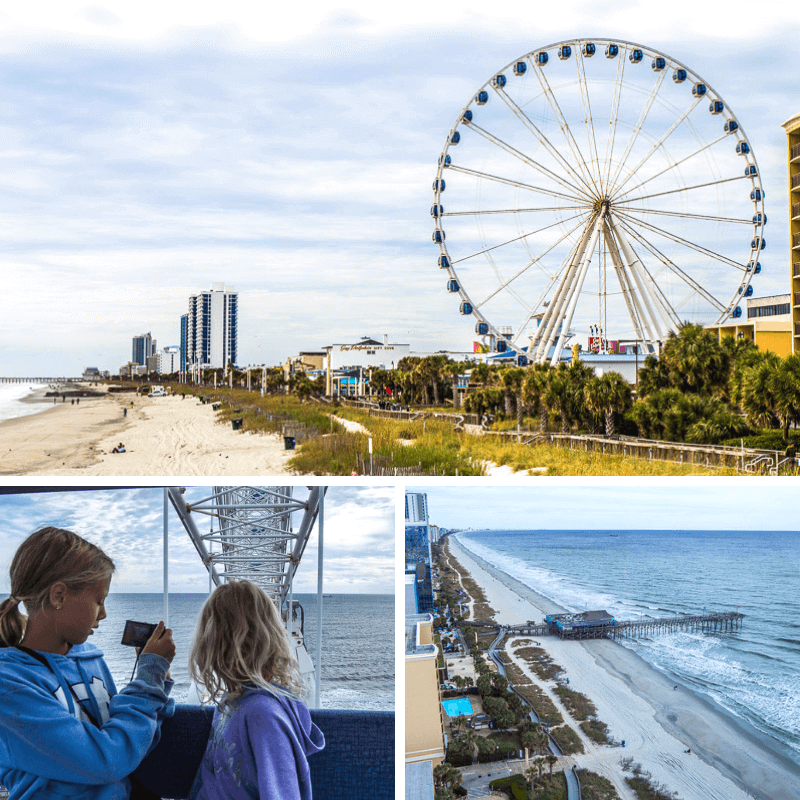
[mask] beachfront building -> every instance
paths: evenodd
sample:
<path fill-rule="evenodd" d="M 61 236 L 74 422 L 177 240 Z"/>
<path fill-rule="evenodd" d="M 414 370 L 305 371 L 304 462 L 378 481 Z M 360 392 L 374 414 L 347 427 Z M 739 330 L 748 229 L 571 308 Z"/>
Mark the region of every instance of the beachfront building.
<path fill-rule="evenodd" d="M 354 343 L 334 344 L 325 346 L 326 394 L 362 396 L 368 394 L 370 373 L 374 369 L 392 370 L 402 358 L 409 355 L 410 344 L 389 343 L 388 335 L 384 335 L 382 342 L 367 336 Z"/>
<path fill-rule="evenodd" d="M 214 282 L 209 290 L 189 297 L 189 309 L 187 317 L 186 350 L 187 369 L 224 369 L 236 363 L 237 356 L 238 308 L 238 294 L 233 287 Z"/>
<path fill-rule="evenodd" d="M 157 351 L 157 360 L 158 358 L 157 370 L 159 374 L 172 374 L 180 371 L 180 360 L 181 350 L 179 346 L 167 346 L 162 349 Z"/>
<path fill-rule="evenodd" d="M 406 491 L 405 496 L 405 520 L 406 524 L 421 523 L 428 523 L 428 517 L 427 494 Z"/>
<path fill-rule="evenodd" d="M 790 295 L 790 323 L 791 353 L 800 354 L 800 112 L 783 123 L 787 138 L 789 189 L 790 251 L 790 271 L 789 275 Z"/>
<path fill-rule="evenodd" d="M 792 313 L 791 295 L 746 298 L 746 313 L 737 320 L 731 320 L 721 325 L 711 327 L 716 330 L 721 342 L 722 336 L 733 336 L 738 339 L 749 339 L 761 350 L 769 350 L 784 358 L 792 353 Z"/>
<path fill-rule="evenodd" d="M 147 367 L 147 358 L 155 355 L 156 351 L 156 340 L 152 338 L 151 332 L 148 332 L 132 338 L 132 357 L 131 361 L 135 364 Z"/>
<path fill-rule="evenodd" d="M 415 585 L 416 609 L 417 613 L 433 612 L 432 561 L 431 542 L 428 518 L 427 493 L 406 492 L 405 511 L 405 553 L 406 575 L 413 574 Z"/>
<path fill-rule="evenodd" d="M 405 726 L 405 746 L 406 798 L 410 797 L 429 800 L 433 798 L 433 768 L 443 762 L 445 754 L 443 725 L 437 665 L 438 648 L 433 641 L 433 617 L 429 614 L 414 614 L 405 616 L 405 719 L 414 722 Z"/>
<path fill-rule="evenodd" d="M 313 375 L 314 373 L 319 374 L 325 369 L 327 354 L 325 351 L 301 351 L 295 356 L 291 356 L 287 358 L 283 365 L 284 380 L 288 382 L 292 376 L 302 373 Z"/>
<path fill-rule="evenodd" d="M 185 314 L 180 317 L 180 362 L 179 366 L 180 372 L 184 377 L 187 370 L 188 333 L 188 323 L 189 315 Z"/>

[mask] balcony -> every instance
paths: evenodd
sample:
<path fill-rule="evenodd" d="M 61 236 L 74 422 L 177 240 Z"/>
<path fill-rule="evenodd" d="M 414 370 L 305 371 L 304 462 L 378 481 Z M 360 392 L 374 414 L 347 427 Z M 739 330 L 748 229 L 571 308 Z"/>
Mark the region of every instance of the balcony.
<path fill-rule="evenodd" d="M 791 159 L 793 160 L 800 157 L 800 143 L 792 146 L 790 151 L 791 155 Z"/>
<path fill-rule="evenodd" d="M 793 277 L 796 278 L 800 278 L 800 261 L 798 262 L 794 262 L 793 265 Z"/>
<path fill-rule="evenodd" d="M 795 248 L 800 247 L 800 233 L 797 233 L 792 235 L 792 247 Z"/>
<path fill-rule="evenodd" d="M 795 218 L 800 217 L 800 203 L 796 203 L 792 205 L 792 218 L 795 219 Z"/>
<path fill-rule="evenodd" d="M 800 173 L 791 176 L 791 188 L 794 189 L 800 188 Z"/>

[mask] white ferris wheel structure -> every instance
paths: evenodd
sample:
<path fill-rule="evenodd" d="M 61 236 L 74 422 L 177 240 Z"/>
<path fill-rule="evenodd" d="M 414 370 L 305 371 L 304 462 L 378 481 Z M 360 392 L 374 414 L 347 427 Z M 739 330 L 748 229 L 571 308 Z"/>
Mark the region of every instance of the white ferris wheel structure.
<path fill-rule="evenodd" d="M 438 266 L 447 273 L 446 289 L 458 297 L 461 315 L 475 317 L 475 331 L 491 351 L 516 353 L 521 362 L 557 364 L 571 339 L 585 336 L 593 352 L 617 352 L 618 342 L 635 343 L 637 352 L 651 353 L 684 322 L 719 324 L 742 315 L 741 301 L 752 294 L 751 280 L 762 270 L 758 255 L 764 248 L 764 194 L 754 154 L 738 118 L 709 83 L 676 59 L 644 46 L 619 40 L 575 39 L 539 48 L 513 61 L 483 84 L 458 114 L 441 153 L 433 186 L 433 240 L 439 247 Z"/>

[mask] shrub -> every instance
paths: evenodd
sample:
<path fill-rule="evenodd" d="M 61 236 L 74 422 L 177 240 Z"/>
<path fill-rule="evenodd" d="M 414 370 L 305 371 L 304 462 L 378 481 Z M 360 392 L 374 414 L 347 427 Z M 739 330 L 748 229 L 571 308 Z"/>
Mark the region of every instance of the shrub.
<path fill-rule="evenodd" d="M 572 728 L 567 725 L 563 725 L 549 730 L 552 737 L 557 743 L 565 755 L 584 752 L 584 747 L 577 734 Z"/>

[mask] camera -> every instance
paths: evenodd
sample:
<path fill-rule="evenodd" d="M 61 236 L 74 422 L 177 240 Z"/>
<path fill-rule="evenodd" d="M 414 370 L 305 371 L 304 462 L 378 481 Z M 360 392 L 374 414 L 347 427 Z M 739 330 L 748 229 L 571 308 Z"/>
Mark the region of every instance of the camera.
<path fill-rule="evenodd" d="M 125 626 L 121 643 L 123 645 L 137 647 L 144 647 L 150 637 L 157 627 L 157 624 L 146 623 L 127 620 Z"/>

